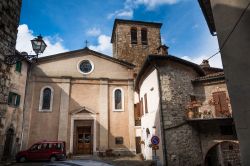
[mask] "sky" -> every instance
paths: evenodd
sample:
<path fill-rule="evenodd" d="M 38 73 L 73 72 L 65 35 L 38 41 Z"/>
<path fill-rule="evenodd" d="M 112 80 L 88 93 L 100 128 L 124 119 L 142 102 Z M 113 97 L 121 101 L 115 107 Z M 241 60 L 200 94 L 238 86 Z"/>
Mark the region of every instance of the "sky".
<path fill-rule="evenodd" d="M 162 42 L 168 46 L 170 54 L 193 62 L 199 64 L 206 59 L 219 50 L 217 38 L 211 35 L 197 0 L 41 0 L 23 0 L 20 22 L 18 29 L 17 42 L 16 48 L 20 51 L 25 51 L 33 55 L 30 40 L 41 34 L 48 46 L 41 56 L 45 56 L 73 50 L 81 49 L 86 46 L 85 42 L 87 39 L 89 48 L 102 53 L 112 56 L 112 47 L 110 39 L 115 18 L 147 21 L 164 23 L 161 29 Z M 222 68 L 220 55 L 217 55 L 209 60 L 210 66 Z"/>

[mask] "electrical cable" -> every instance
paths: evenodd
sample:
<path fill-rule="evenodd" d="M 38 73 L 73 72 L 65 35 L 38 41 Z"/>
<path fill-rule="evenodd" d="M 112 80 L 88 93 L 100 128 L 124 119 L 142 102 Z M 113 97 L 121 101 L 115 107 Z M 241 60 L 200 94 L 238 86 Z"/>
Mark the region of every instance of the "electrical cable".
<path fill-rule="evenodd" d="M 219 54 L 224 47 L 227 42 L 234 31 L 238 25 L 242 18 L 246 12 L 249 6 L 250 6 L 250 1 L 244 10 L 241 14 L 234 26 L 230 32 L 227 36 L 225 40 L 222 44 L 220 50 L 211 56 L 206 60 L 208 60 L 215 56 L 215 55 Z"/>

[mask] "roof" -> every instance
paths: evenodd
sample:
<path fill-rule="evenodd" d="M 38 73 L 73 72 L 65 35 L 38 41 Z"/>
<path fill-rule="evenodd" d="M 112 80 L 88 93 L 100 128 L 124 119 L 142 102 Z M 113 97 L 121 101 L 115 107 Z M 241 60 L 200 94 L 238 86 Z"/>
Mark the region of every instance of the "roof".
<path fill-rule="evenodd" d="M 202 67 L 202 68 L 204 71 L 206 75 L 220 72 L 223 72 L 223 69 L 219 68 L 211 67 Z"/>
<path fill-rule="evenodd" d="M 163 23 L 151 22 L 143 21 L 131 20 L 119 19 L 115 19 L 113 27 L 111 39 L 111 43 L 113 43 L 113 40 L 116 27 L 118 23 L 133 24 L 146 25 L 155 26 L 161 28 L 162 24 Z"/>
<path fill-rule="evenodd" d="M 208 25 L 210 32 L 212 35 L 216 35 L 216 29 L 213 16 L 211 5 L 210 0 L 198 0 L 199 3 L 202 10 L 204 16 Z"/>
<path fill-rule="evenodd" d="M 223 80 L 225 79 L 224 72 L 216 72 L 218 73 L 214 73 L 199 77 L 198 77 L 195 79 L 191 81 L 195 83 L 200 82 L 215 81 L 219 80 Z"/>
<path fill-rule="evenodd" d="M 200 76 L 205 76 L 205 74 L 201 67 L 197 64 L 191 62 L 174 56 L 170 55 L 165 56 L 159 55 L 149 55 L 145 61 L 142 67 L 137 76 L 135 84 L 135 88 L 138 90 L 140 82 L 141 78 L 142 80 L 143 75 L 145 72 L 153 62 L 157 62 L 156 63 L 164 61 L 174 61 L 190 67 L 194 69 Z"/>
<path fill-rule="evenodd" d="M 60 58 L 71 57 L 73 56 L 69 55 L 70 54 L 80 53 L 89 54 L 105 59 L 116 63 L 120 64 L 129 68 L 133 68 L 136 66 L 133 64 L 129 63 L 125 61 L 120 60 L 104 54 L 97 52 L 92 50 L 87 47 L 83 48 L 85 49 L 82 49 L 66 52 L 53 55 L 42 57 L 38 58 L 38 63 L 42 62 L 46 62 L 52 60 Z"/>

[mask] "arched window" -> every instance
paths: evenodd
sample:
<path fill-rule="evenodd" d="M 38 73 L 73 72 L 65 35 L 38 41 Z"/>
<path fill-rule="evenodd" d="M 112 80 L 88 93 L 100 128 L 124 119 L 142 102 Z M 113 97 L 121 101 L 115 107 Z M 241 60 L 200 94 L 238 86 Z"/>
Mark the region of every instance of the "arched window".
<path fill-rule="evenodd" d="M 51 89 L 49 88 L 45 88 L 43 91 L 43 96 L 42 109 L 49 109 L 50 107 L 51 93 Z"/>
<path fill-rule="evenodd" d="M 41 89 L 40 100 L 39 111 L 52 111 L 53 94 L 53 88 L 46 86 L 48 87 L 45 87 Z"/>
<path fill-rule="evenodd" d="M 133 27 L 131 29 L 131 44 L 137 44 L 137 29 Z"/>
<path fill-rule="evenodd" d="M 118 88 L 116 89 L 114 89 L 113 94 L 114 111 L 123 111 L 124 107 L 124 95 L 122 89 Z"/>
<path fill-rule="evenodd" d="M 147 34 L 147 30 L 148 29 L 144 28 L 142 29 L 141 30 L 141 41 L 143 45 L 147 45 L 148 43 Z"/>

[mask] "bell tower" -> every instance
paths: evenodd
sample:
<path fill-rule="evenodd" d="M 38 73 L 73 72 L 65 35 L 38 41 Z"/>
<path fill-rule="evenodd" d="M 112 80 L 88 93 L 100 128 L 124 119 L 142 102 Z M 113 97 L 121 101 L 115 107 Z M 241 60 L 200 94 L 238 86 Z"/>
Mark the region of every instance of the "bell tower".
<path fill-rule="evenodd" d="M 111 42 L 113 46 L 113 57 L 133 64 L 136 65 L 135 72 L 138 73 L 143 63 L 149 54 L 158 54 L 158 49 L 161 45 L 161 40 L 160 29 L 162 25 L 161 23 L 149 22 L 129 20 L 116 19 L 114 23 L 111 40 Z"/>

